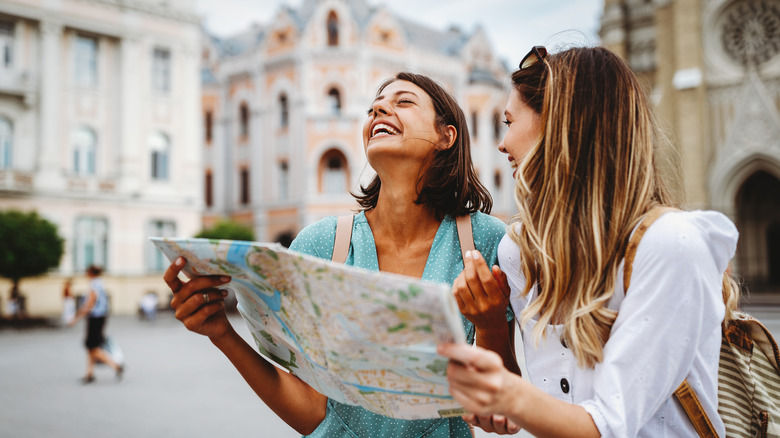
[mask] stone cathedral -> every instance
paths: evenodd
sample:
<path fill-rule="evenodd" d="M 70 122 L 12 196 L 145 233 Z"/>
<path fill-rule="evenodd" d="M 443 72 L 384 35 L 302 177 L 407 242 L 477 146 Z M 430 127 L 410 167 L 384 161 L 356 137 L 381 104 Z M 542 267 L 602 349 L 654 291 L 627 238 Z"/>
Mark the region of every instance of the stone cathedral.
<path fill-rule="evenodd" d="M 600 30 L 602 44 L 622 55 L 643 80 L 676 149 L 665 153 L 665 171 L 676 176 L 678 193 L 684 193 L 684 206 L 689 209 L 707 208 L 722 211 L 734 220 L 741 234 L 733 269 L 745 283 L 750 302 L 776 302 L 780 295 L 780 0 L 606 0 Z"/>

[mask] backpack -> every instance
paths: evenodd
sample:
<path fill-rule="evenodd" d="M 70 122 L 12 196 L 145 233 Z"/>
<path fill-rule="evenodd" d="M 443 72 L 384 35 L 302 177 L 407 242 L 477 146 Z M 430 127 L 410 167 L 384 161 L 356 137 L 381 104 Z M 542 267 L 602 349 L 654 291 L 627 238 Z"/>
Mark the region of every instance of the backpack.
<path fill-rule="evenodd" d="M 723 322 L 718 377 L 718 412 L 725 426 L 727 437 L 780 437 L 780 352 L 777 344 L 771 334 L 758 320 L 747 314 L 739 312 L 733 320 Z M 685 379 L 674 393 L 700 437 L 718 437 L 695 392 Z M 633 262 L 639 242 L 650 225 L 663 214 L 676 209 L 666 207 L 656 207 L 645 216 L 630 239 L 626 251 L 624 266 L 624 291 L 628 291 Z"/>

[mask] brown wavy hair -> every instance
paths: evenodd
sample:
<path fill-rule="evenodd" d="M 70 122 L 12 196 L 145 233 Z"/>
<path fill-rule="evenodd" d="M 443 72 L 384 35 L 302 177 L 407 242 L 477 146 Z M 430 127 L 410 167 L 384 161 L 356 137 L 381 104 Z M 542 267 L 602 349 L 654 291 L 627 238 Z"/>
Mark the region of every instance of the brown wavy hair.
<path fill-rule="evenodd" d="M 548 324 L 563 324 L 565 337 L 580 365 L 591 367 L 603 359 L 603 349 L 617 314 L 605 306 L 613 296 L 618 272 L 632 231 L 645 213 L 655 206 L 678 206 L 662 181 L 656 165 L 656 148 L 671 146 L 660 130 L 651 106 L 636 77 L 625 61 L 607 49 L 598 48 L 574 48 L 550 55 L 540 62 L 512 74 L 513 85 L 523 101 L 539 114 L 542 126 L 540 139 L 520 165 L 515 192 L 518 213 L 513 220 L 520 223 L 521 227 L 510 227 L 509 235 L 521 250 L 521 270 L 527 280 L 524 296 L 537 284 L 538 296 L 523 313 L 522 320 L 527 321 L 534 315 L 540 315 L 533 335 L 538 342 Z M 733 282 L 724 281 L 723 297 L 727 304 L 727 321 L 736 307 L 738 291 Z"/>
<path fill-rule="evenodd" d="M 454 145 L 449 148 L 435 151 L 430 161 L 421 166 L 418 182 L 420 189 L 415 203 L 432 207 L 438 216 L 450 215 L 454 217 L 480 211 L 489 214 L 492 208 L 492 197 L 480 181 L 474 168 L 471 156 L 470 137 L 465 115 L 455 99 L 440 85 L 427 76 L 408 72 L 401 72 L 384 82 L 378 89 L 376 97 L 390 84 L 399 80 L 411 82 L 425 91 L 431 98 L 436 115 L 436 129 L 440 136 L 444 137 L 445 128 L 449 125 L 455 126 L 457 134 Z M 376 208 L 381 186 L 381 181 L 377 174 L 367 186 L 360 186 L 360 193 L 352 193 L 363 211 Z"/>

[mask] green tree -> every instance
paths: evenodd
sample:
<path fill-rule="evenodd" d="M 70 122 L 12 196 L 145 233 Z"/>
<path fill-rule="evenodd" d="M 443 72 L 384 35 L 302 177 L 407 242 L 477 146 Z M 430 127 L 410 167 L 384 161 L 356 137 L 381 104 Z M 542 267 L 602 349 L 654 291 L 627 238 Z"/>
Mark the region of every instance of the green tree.
<path fill-rule="evenodd" d="M 0 211 L 0 276 L 10 279 L 13 283 L 11 291 L 12 296 L 18 293 L 18 286 L 21 279 L 40 275 L 58 266 L 64 251 L 64 239 L 59 236 L 55 225 L 41 217 L 35 212 L 25 213 L 14 210 Z"/>
<path fill-rule="evenodd" d="M 221 220 L 212 227 L 201 230 L 195 237 L 200 238 L 237 240 L 250 241 L 254 241 L 254 234 L 251 228 L 242 224 L 228 220 Z"/>

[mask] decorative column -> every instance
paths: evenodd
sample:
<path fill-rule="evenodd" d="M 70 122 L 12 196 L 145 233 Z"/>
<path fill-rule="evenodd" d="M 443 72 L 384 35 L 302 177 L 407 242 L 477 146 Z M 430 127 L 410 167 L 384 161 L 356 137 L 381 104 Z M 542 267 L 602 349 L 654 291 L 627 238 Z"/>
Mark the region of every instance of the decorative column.
<path fill-rule="evenodd" d="M 63 157 L 70 157 L 68 153 L 62 154 L 62 148 L 67 148 L 67 133 L 62 132 L 63 119 L 61 119 L 62 109 L 61 98 L 63 82 L 68 80 L 69 76 L 60 70 L 62 53 L 61 44 L 63 36 L 63 27 L 62 23 L 51 21 L 42 21 L 40 25 L 41 48 L 40 53 L 40 103 L 37 156 L 35 184 L 38 189 L 48 190 L 62 188 L 62 170 L 68 167 L 68 161 L 62 161 Z"/>
<path fill-rule="evenodd" d="M 147 112 L 142 110 L 142 96 L 149 94 L 142 92 L 142 76 L 138 70 L 139 61 L 142 57 L 142 41 L 139 35 L 129 34 L 122 37 L 119 43 L 119 88 L 120 98 L 116 106 L 118 111 L 119 129 L 119 180 L 120 192 L 125 195 L 134 196 L 139 196 L 142 189 L 144 175 L 148 175 L 144 165 L 145 160 L 142 152 L 147 150 L 145 143 L 146 139 L 144 127 L 148 124 L 140 117 Z"/>

